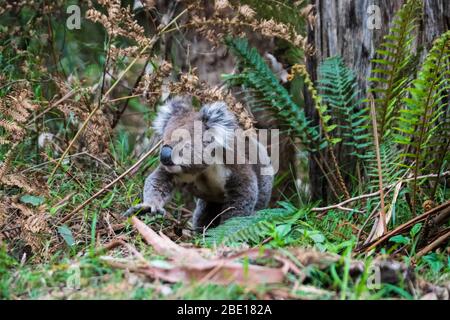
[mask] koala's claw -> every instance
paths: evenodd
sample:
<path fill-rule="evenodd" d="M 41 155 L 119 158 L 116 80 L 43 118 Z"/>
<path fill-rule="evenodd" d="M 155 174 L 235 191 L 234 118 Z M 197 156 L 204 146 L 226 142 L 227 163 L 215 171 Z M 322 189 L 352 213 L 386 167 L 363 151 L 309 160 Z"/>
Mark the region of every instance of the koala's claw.
<path fill-rule="evenodd" d="M 153 214 L 160 214 L 165 215 L 165 209 L 157 205 L 149 204 L 144 204 L 146 203 L 142 204 L 139 204 L 128 209 L 123 215 L 125 217 L 129 217 L 136 214 L 150 213 Z"/>

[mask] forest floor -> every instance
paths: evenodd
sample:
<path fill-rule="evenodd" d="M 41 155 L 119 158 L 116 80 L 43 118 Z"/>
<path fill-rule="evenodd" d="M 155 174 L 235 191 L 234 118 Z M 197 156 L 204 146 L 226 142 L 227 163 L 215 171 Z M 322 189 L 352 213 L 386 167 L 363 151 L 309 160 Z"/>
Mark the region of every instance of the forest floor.
<path fill-rule="evenodd" d="M 191 231 L 190 214 L 180 194 L 176 195 L 165 216 L 139 216 L 140 220 L 120 218 L 126 208 L 124 204 L 138 202 L 145 174 L 156 160 L 153 156 L 142 169 L 123 179 L 109 191 L 99 196 L 63 224 L 52 226 L 52 238 L 39 247 L 39 253 L 30 255 L 30 246 L 21 243 L 31 239 L 19 239 L 9 242 L 8 255 L 4 245 L 0 253 L 0 296 L 9 299 L 386 299 L 448 298 L 450 275 L 450 259 L 447 250 L 429 253 L 417 260 L 415 251 L 406 252 L 402 249 L 410 241 L 415 241 L 414 231 L 387 244 L 379 251 L 368 253 L 354 253 L 359 225 L 362 220 L 346 211 L 310 212 L 304 208 L 296 208 L 289 202 L 278 203 L 281 208 L 268 212 L 286 214 L 291 218 L 251 221 L 229 235 L 229 245 L 214 246 L 217 234 L 196 234 Z M 108 168 L 97 168 L 97 174 L 81 170 L 74 164 L 70 171 L 77 172 L 77 182 L 69 175 L 59 174 L 49 190 L 53 205 L 50 210 L 57 222 L 79 204 L 88 199 L 105 184 L 104 180 L 116 177 Z M 47 199 L 30 195 L 20 201 L 32 207 Z M 112 153 L 119 161 L 126 151 L 111 147 Z M 126 157 L 121 167 L 133 164 L 132 157 Z M 139 221 L 143 222 L 150 229 L 136 228 Z"/>

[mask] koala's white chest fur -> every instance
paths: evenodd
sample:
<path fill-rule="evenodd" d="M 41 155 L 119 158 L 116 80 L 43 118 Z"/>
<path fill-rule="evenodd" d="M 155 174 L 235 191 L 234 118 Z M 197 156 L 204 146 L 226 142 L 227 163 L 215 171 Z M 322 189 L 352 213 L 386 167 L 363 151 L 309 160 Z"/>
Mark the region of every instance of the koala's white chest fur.
<path fill-rule="evenodd" d="M 215 164 L 217 165 L 212 165 L 202 172 L 197 174 L 181 174 L 177 176 L 179 182 L 188 184 L 192 186 L 192 190 L 195 196 L 206 199 L 209 199 L 218 201 L 223 200 L 225 193 L 225 188 L 226 182 L 231 172 L 225 165 Z"/>

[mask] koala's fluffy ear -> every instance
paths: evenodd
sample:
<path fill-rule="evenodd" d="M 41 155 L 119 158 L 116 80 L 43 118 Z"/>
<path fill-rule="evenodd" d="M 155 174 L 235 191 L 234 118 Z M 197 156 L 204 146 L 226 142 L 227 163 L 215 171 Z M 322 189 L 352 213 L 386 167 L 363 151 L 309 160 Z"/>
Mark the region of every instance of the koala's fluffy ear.
<path fill-rule="evenodd" d="M 186 97 L 175 97 L 175 98 L 168 100 L 165 104 L 160 107 L 156 117 L 153 123 L 153 128 L 158 135 L 162 136 L 165 130 L 167 124 L 170 119 L 174 116 L 179 115 L 188 111 L 192 110 L 191 100 Z"/>
<path fill-rule="evenodd" d="M 201 117 L 204 124 L 207 130 L 211 130 L 215 132 L 214 138 L 223 146 L 226 147 L 227 143 L 233 138 L 234 132 L 238 127 L 238 123 L 234 114 L 234 113 L 229 110 L 225 102 L 220 101 L 210 104 L 204 105 L 200 110 Z"/>

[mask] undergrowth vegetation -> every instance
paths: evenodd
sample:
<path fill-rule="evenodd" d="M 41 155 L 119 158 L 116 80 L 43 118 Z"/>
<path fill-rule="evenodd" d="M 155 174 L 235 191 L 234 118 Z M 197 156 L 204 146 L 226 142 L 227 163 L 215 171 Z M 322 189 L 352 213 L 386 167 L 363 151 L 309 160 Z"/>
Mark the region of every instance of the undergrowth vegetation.
<path fill-rule="evenodd" d="M 150 1 L 97 0 L 92 2 L 23 0 L 0 9 L 0 297 L 8 299 L 40 298 L 221 299 L 325 299 L 436 298 L 449 299 L 450 261 L 448 242 L 450 238 L 450 30 L 436 38 L 426 53 L 416 46 L 422 15 L 422 0 L 409 0 L 399 9 L 373 61 L 369 88 L 359 88 L 357 76 L 340 57 L 329 57 L 317 66 L 318 79 L 313 79 L 305 66 L 305 57 L 315 53 L 305 36 L 307 22 L 315 15 L 307 1 L 168 1 L 163 5 Z M 220 259 L 236 259 L 246 276 L 250 267 L 263 266 L 270 272 L 283 272 L 283 280 L 249 285 L 231 282 L 225 285 L 208 273 L 205 278 L 170 281 L 147 271 L 175 267 L 172 261 L 148 241 L 135 223 L 121 217 L 125 209 L 140 202 L 144 177 L 158 165 L 157 140 L 150 128 L 158 107 L 170 96 L 191 95 L 195 105 L 223 99 L 246 131 L 265 127 L 280 128 L 283 147 L 292 146 L 288 166 L 277 174 L 271 206 L 250 216 L 233 218 L 200 234 L 191 231 L 192 199 L 178 191 L 166 209 L 168 214 L 139 217 L 146 225 L 173 240 L 178 246 Z M 319 166 L 328 195 L 322 199 L 312 198 L 308 191 L 307 169 L 313 164 Z M 206 47 L 231 65 L 207 74 L 202 62 L 193 58 Z M 80 29 L 68 29 L 66 8 L 73 3 L 82 13 Z M 150 263 L 145 270 L 129 263 L 133 257 Z M 306 110 L 306 101 L 313 103 L 314 118 Z M 207 81 L 221 72 L 220 82 Z M 261 42 L 270 42 L 268 49 Z"/>

